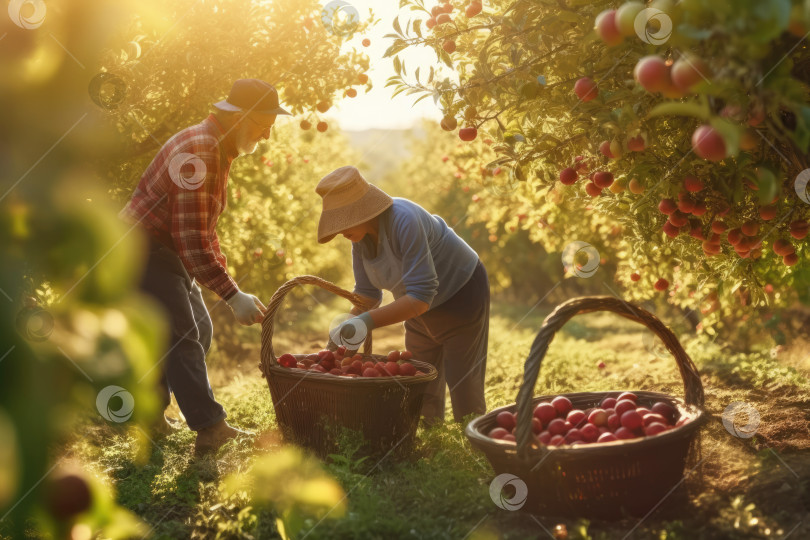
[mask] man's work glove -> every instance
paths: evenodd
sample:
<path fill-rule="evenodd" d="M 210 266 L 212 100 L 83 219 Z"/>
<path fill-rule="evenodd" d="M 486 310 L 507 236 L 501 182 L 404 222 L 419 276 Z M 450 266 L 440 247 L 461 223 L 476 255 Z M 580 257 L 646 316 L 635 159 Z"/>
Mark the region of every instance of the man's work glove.
<path fill-rule="evenodd" d="M 247 326 L 257 323 L 262 322 L 266 308 L 256 296 L 239 291 L 228 300 L 226 302 L 232 310 L 238 322 Z"/>
<path fill-rule="evenodd" d="M 327 350 L 336 350 L 340 345 L 346 348 L 346 356 L 355 354 L 363 343 L 368 335 L 374 327 L 374 322 L 369 313 L 365 312 L 355 317 L 348 319 L 329 331 L 329 341 L 327 345 Z"/>

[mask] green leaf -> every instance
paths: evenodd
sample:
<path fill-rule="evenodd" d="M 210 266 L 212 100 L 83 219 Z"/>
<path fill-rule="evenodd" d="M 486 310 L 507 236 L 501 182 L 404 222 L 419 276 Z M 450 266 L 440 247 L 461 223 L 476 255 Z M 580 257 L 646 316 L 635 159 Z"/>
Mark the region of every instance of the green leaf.
<path fill-rule="evenodd" d="M 647 118 L 670 115 L 686 116 L 690 116 L 698 118 L 702 120 L 709 120 L 711 113 L 708 104 L 701 104 L 692 102 L 688 103 L 676 102 L 671 101 L 657 105 L 648 113 Z"/>

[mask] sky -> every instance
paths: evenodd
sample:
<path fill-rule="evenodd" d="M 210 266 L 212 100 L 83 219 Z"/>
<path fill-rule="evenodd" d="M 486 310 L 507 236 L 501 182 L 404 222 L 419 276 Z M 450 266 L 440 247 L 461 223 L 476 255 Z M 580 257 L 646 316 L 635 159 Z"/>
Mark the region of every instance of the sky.
<path fill-rule="evenodd" d="M 418 95 L 407 96 L 403 93 L 392 99 L 393 87 L 385 87 L 386 79 L 395 74 L 392 58 L 383 58 L 384 53 L 393 40 L 382 36 L 389 33 L 393 33 L 392 22 L 399 13 L 399 0 L 344 0 L 358 11 L 361 19 L 367 18 L 369 9 L 373 9 L 375 17 L 382 20 L 364 34 L 356 36 L 343 46 L 348 48 L 355 47 L 370 56 L 370 68 L 367 73 L 373 86 L 372 90 L 366 93 L 358 86 L 358 97 L 339 100 L 335 107 L 330 112 L 344 130 L 387 129 L 407 129 L 418 123 L 421 118 L 432 118 L 438 122 L 442 116 L 439 108 L 430 97 L 411 107 Z M 399 54 L 404 61 L 410 75 L 418 66 L 422 66 L 421 72 L 427 72 L 431 65 L 437 67 L 441 65 L 432 49 L 423 47 L 419 49 L 409 48 Z M 401 22 L 403 28 L 409 17 L 418 17 L 417 12 L 403 11 Z M 361 43 L 364 38 L 369 38 L 372 44 L 368 47 L 363 47 Z M 321 0 L 321 5 L 327 5 L 330 0 Z"/>

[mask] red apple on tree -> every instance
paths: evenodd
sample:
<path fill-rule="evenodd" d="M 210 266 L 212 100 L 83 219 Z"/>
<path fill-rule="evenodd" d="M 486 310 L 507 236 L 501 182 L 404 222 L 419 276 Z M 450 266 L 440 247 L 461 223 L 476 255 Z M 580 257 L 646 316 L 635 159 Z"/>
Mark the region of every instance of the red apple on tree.
<path fill-rule="evenodd" d="M 644 57 L 638 61 L 634 69 L 634 76 L 637 82 L 649 92 L 661 92 L 667 89 L 671 83 L 670 79 L 669 68 L 666 64 L 664 59 L 656 55 L 653 55 Z"/>
<path fill-rule="evenodd" d="M 614 46 L 619 44 L 623 41 L 624 37 L 619 31 L 616 25 L 616 10 L 610 9 L 601 12 L 596 18 L 594 27 L 597 34 L 608 46 Z"/>
<path fill-rule="evenodd" d="M 574 89 L 575 93 L 581 101 L 586 102 L 593 100 L 598 96 L 598 88 L 595 82 L 589 77 L 582 77 L 575 82 Z"/>
<path fill-rule="evenodd" d="M 700 157 L 712 161 L 720 161 L 727 157 L 727 150 L 725 141 L 718 131 L 710 125 L 705 124 L 698 127 L 693 134 L 692 139 L 692 146 L 695 152 Z"/>

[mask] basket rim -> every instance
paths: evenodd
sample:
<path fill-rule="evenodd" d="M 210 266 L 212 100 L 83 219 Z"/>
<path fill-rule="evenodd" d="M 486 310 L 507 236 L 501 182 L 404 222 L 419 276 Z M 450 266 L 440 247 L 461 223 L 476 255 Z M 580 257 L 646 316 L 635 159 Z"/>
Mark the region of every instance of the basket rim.
<path fill-rule="evenodd" d="M 438 377 L 438 369 L 433 365 L 423 361 L 411 359 L 407 362 L 414 364 L 417 368 L 429 370 L 424 375 L 412 376 L 404 376 L 400 375 L 380 377 L 345 377 L 328 373 L 321 373 L 317 371 L 305 370 L 294 368 L 288 368 L 276 365 L 267 366 L 267 374 L 277 377 L 302 380 L 309 378 L 318 381 L 326 381 L 343 385 L 390 386 L 398 386 L 413 385 L 432 381 Z M 308 356 L 315 353 L 289 353 L 296 358 Z M 368 357 L 387 358 L 386 355 L 370 353 L 363 355 Z"/>
<path fill-rule="evenodd" d="M 566 444 L 552 447 L 543 444 L 540 448 L 529 448 L 529 456 L 540 457 L 553 453 L 558 456 L 579 456 L 585 454 L 612 453 L 617 450 L 622 451 L 630 448 L 634 449 L 660 445 L 661 441 L 669 442 L 676 439 L 691 437 L 705 418 L 705 411 L 696 405 L 688 405 L 684 399 L 660 392 L 640 390 L 612 390 L 608 391 L 584 392 L 573 392 L 551 395 L 535 396 L 532 400 L 532 404 L 559 396 L 582 398 L 608 397 L 612 394 L 631 392 L 642 398 L 664 398 L 674 403 L 681 414 L 689 414 L 695 416 L 689 422 L 656 435 L 599 443 L 575 445 Z M 465 428 L 465 434 L 472 443 L 484 451 L 490 451 L 518 455 L 517 444 L 513 442 L 499 442 L 481 433 L 479 427 L 501 412 L 505 411 L 514 412 L 518 403 L 511 403 L 497 408 L 470 421 Z"/>

